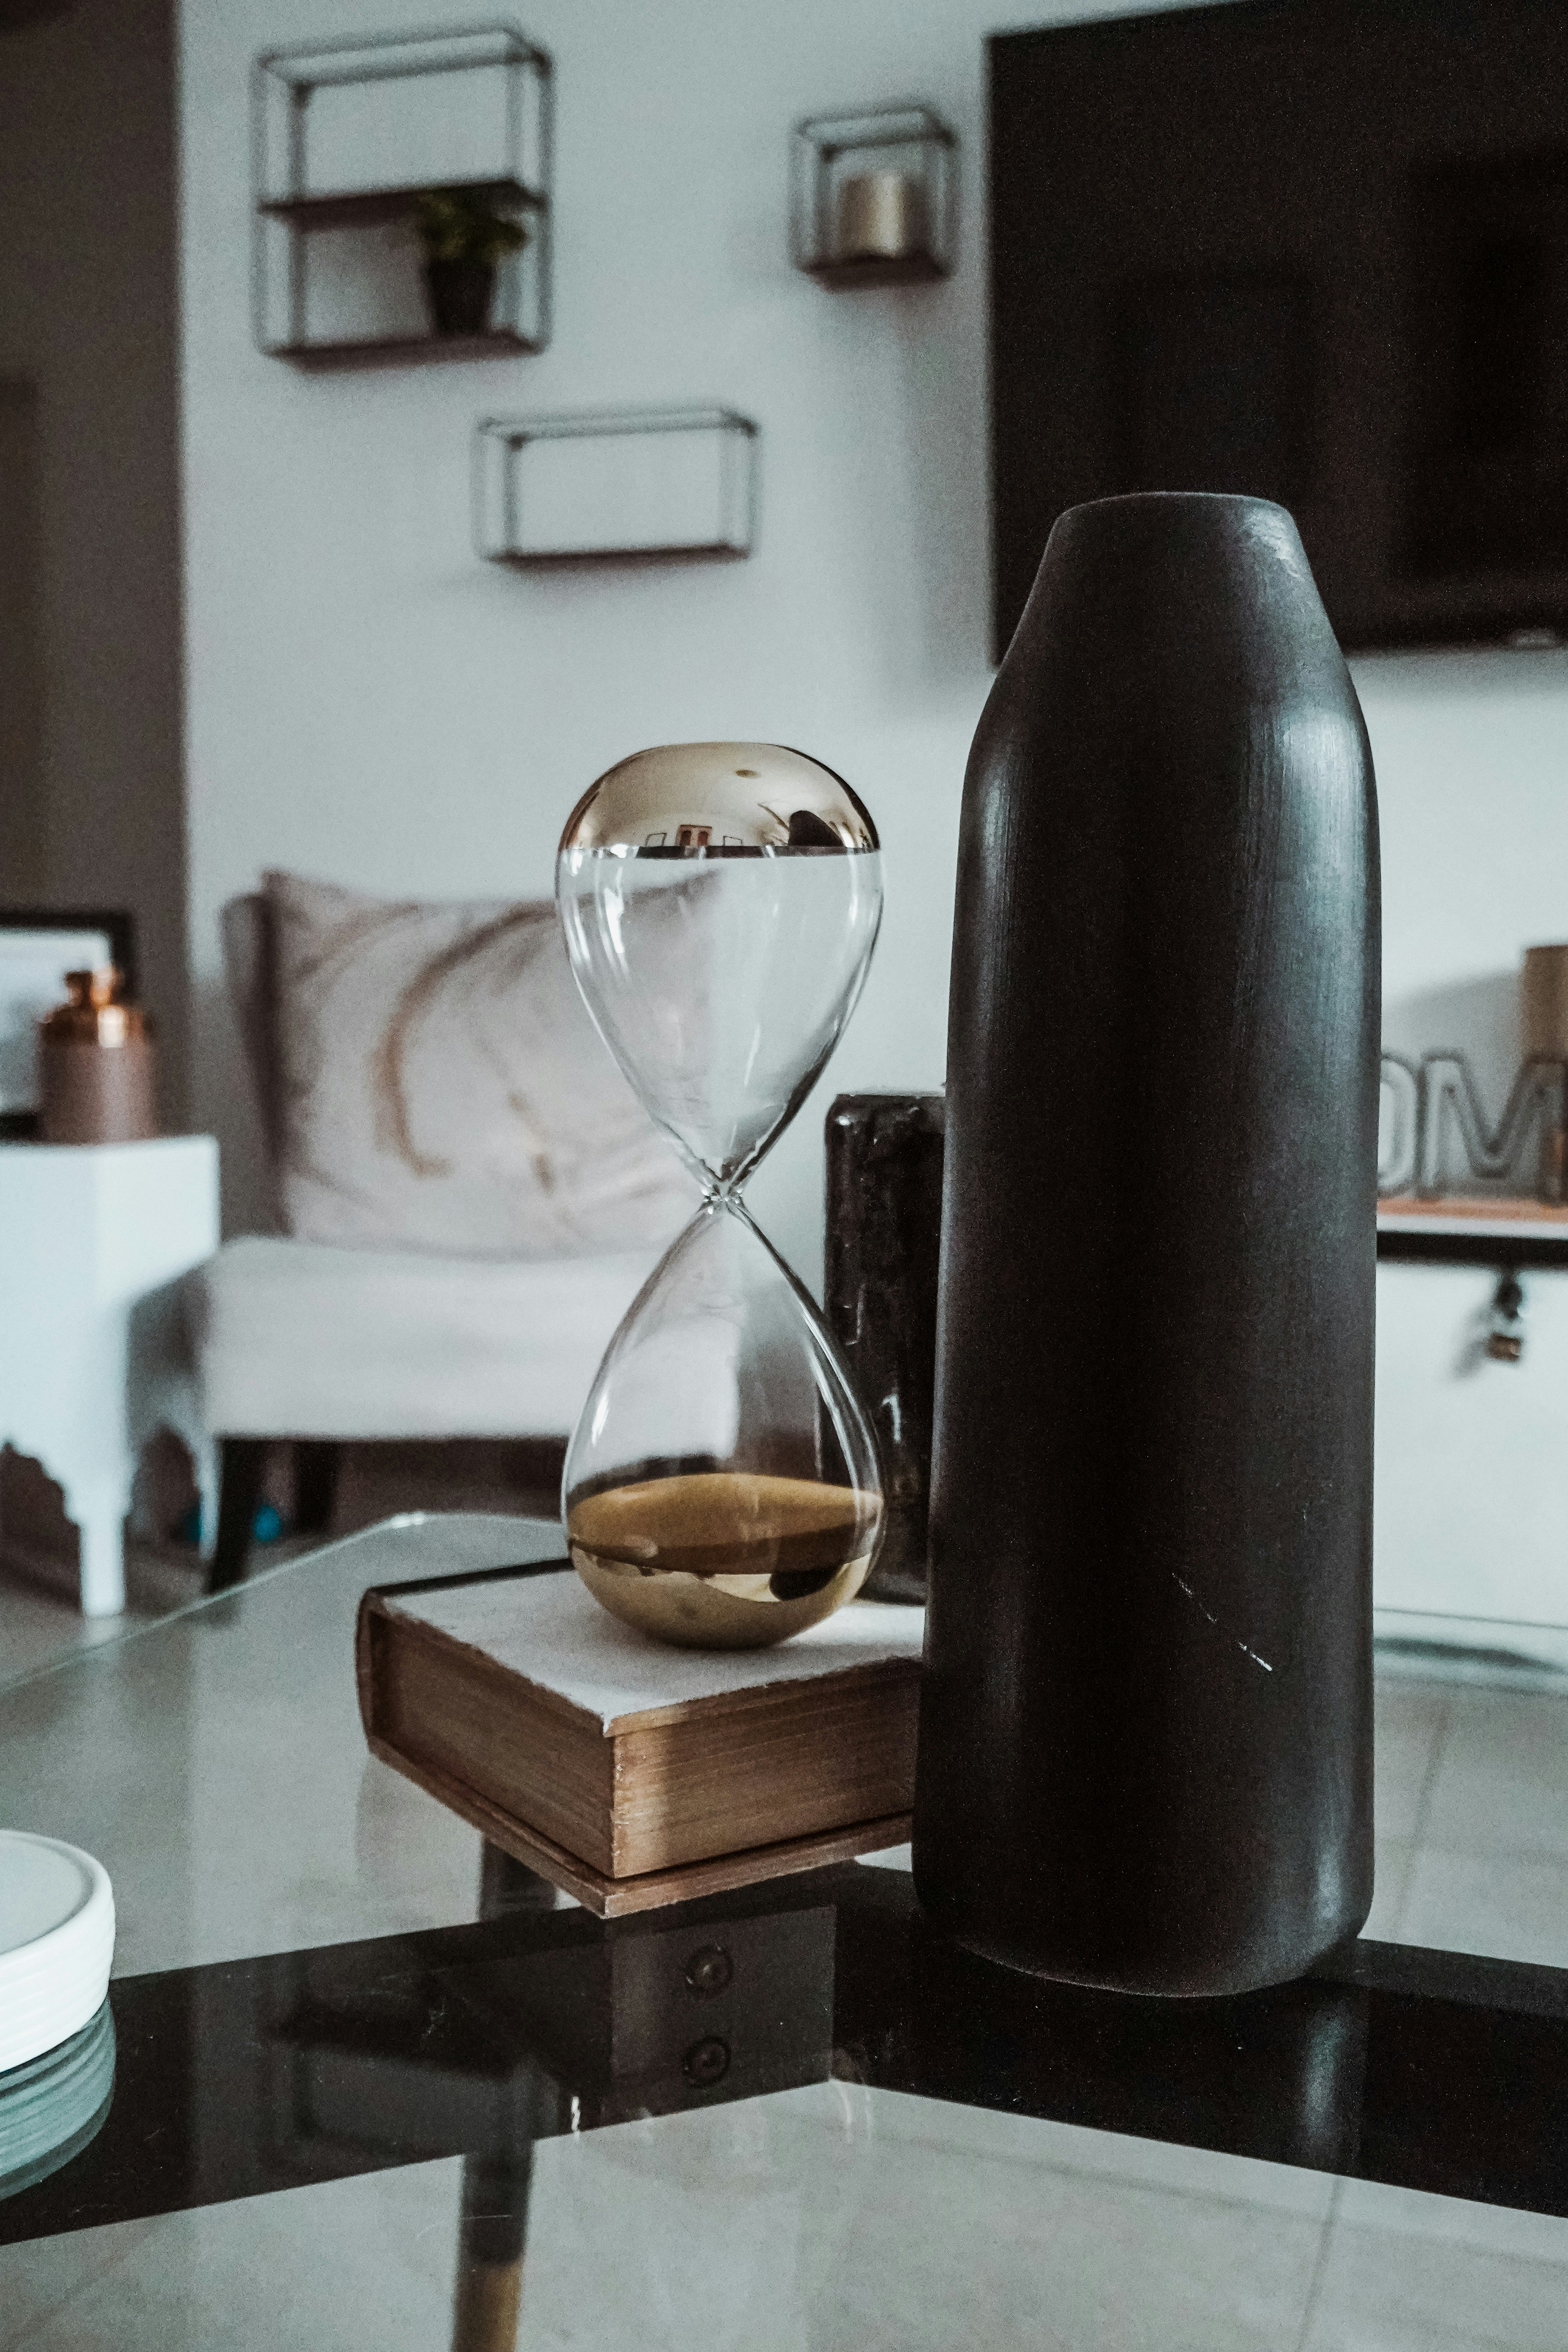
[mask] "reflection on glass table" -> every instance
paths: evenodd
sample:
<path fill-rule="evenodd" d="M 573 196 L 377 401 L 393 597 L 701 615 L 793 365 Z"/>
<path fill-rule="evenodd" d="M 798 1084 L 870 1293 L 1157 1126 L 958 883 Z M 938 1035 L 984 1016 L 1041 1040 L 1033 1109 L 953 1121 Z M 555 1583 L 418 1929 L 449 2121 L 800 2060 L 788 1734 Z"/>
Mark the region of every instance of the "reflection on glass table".
<path fill-rule="evenodd" d="M 1415 1895 L 1460 1931 L 1449 1954 L 1368 1939 L 1303 1983 L 1234 2002 L 1143 2002 L 1047 1984 L 971 1959 L 924 1932 L 904 1870 L 849 1865 L 608 1925 L 568 1906 L 363 1752 L 351 1672 L 353 1608 L 365 1584 L 554 1554 L 554 1527 L 467 1518 L 377 1529 L 0 1692 L 0 1805 L 7 1820 L 82 1843 L 109 1864 L 121 1911 L 115 2095 L 96 2137 L 57 2172 L 0 2203 L 0 2347 L 409 2346 L 718 2347 L 1053 2346 L 1538 2347 L 1568 2339 L 1568 1973 L 1484 1954 L 1489 1930 L 1558 1961 L 1568 1927 L 1568 1708 L 1541 1693 L 1400 1680 L 1380 1691 L 1384 1938 Z M 1535 1872 L 1536 1908 L 1497 1899 L 1507 1869 Z M 1462 1910 L 1464 1863 L 1493 1874 Z"/>

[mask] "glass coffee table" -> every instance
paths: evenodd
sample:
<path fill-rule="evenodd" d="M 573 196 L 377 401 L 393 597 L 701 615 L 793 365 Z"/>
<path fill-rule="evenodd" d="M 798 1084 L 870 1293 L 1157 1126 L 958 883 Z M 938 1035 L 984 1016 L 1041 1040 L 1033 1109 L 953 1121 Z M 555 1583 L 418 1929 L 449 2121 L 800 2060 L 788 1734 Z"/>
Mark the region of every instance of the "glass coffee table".
<path fill-rule="evenodd" d="M 62 2165 L 0 2201 L 0 2347 L 99 2348 L 592 2347 L 592 2352 L 924 2352 L 963 2347 L 1368 2352 L 1568 2346 L 1568 1714 L 1547 1673 L 1441 1680 L 1404 1675 L 1380 1684 L 1378 1907 L 1361 1943 L 1303 1982 L 1237 2001 L 1163 2003 L 1088 1993 L 984 1966 L 924 1932 L 900 1854 L 606 1925 L 565 1904 L 364 1751 L 353 1685 L 353 1613 L 365 1585 L 556 1557 L 553 1524 L 468 1517 L 391 1522 L 34 1675 L 0 1685 L 0 1822 L 80 1843 L 106 1863 L 119 1904 L 113 2090 L 95 2135 Z"/>

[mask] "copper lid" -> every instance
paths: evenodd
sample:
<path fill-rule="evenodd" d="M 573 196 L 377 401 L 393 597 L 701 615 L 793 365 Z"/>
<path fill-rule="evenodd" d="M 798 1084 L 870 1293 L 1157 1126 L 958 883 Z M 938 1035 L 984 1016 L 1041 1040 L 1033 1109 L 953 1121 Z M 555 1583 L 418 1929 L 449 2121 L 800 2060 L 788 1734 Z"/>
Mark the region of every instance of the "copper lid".
<path fill-rule="evenodd" d="M 38 1023 L 40 1036 L 45 1045 L 91 1044 L 109 1048 L 148 1035 L 151 1027 L 142 1009 L 123 1001 L 124 978 L 114 965 L 67 972 L 68 1001 L 53 1010 Z"/>

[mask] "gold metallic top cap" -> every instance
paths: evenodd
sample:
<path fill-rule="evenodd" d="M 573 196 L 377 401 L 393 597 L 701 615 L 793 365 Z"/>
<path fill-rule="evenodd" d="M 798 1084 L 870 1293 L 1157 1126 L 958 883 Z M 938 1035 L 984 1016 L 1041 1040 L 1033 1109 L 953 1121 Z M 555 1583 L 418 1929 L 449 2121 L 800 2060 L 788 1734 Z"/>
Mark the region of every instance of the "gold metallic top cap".
<path fill-rule="evenodd" d="M 712 856 L 876 851 L 880 845 L 870 815 L 851 788 L 831 770 L 799 751 L 773 744 L 720 742 L 671 745 L 647 749 L 619 762 L 599 778 L 574 809 L 562 837 L 561 852 L 595 851 L 642 856 Z"/>

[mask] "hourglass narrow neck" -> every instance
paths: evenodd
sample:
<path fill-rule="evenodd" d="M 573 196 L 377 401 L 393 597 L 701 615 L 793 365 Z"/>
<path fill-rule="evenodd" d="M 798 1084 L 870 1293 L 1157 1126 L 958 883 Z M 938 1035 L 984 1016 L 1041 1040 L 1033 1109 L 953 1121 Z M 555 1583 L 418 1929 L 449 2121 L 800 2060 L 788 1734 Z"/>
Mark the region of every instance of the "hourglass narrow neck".
<path fill-rule="evenodd" d="M 674 1125 L 661 1118 L 658 1122 L 695 1171 L 705 1200 L 721 1200 L 739 1207 L 743 1189 L 811 1092 L 837 1039 L 837 1028 L 802 1072 L 770 1127 L 755 1137 L 745 1155 L 722 1171 L 716 1171 L 692 1147 Z M 847 1002 L 846 1016 L 855 1001 L 852 995 Z"/>

